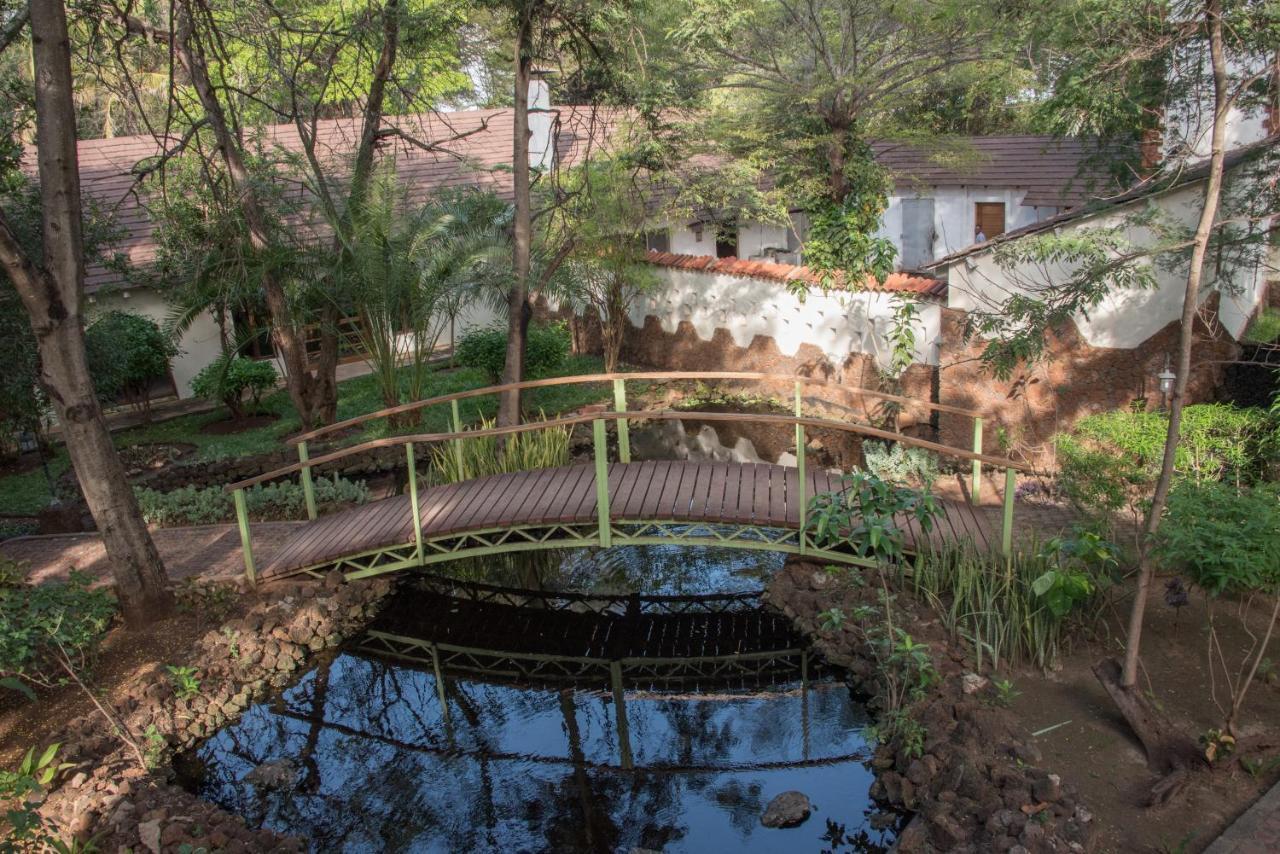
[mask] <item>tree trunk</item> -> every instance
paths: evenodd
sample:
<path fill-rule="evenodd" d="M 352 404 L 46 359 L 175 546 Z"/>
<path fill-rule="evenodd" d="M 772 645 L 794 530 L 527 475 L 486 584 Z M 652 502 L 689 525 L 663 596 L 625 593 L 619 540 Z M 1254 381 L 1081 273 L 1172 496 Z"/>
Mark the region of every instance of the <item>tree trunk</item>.
<path fill-rule="evenodd" d="M 32 2 L 30 16 L 36 97 L 38 165 L 42 202 L 43 265 L 36 265 L 22 250 L 7 222 L 0 216 L 0 263 L 14 284 L 30 317 L 41 363 L 39 379 L 58 416 L 68 451 L 88 507 L 102 535 L 120 604 L 128 626 L 137 626 L 165 614 L 173 602 L 164 568 L 147 528 L 108 430 L 89 375 L 81 309 L 84 273 L 81 205 L 68 33 L 63 3 L 50 0 Z"/>
<path fill-rule="evenodd" d="M 197 94 L 233 186 L 248 229 L 251 248 L 256 252 L 265 252 L 271 243 L 267 217 L 244 161 L 241 141 L 230 125 L 210 77 L 202 44 L 196 34 L 191 0 L 185 0 L 175 5 L 175 54 Z M 327 388 L 324 378 L 320 378 L 319 396 L 309 368 L 304 339 L 294 321 L 283 286 L 269 270 L 262 275 L 263 290 L 272 321 L 272 332 L 278 354 L 285 367 L 287 389 L 305 431 L 318 424 L 317 400 Z"/>
<path fill-rule="evenodd" d="M 513 225 L 513 279 L 508 296 L 508 339 L 502 384 L 517 383 L 522 380 L 525 349 L 525 335 L 531 313 L 528 296 L 532 232 L 529 157 L 530 133 L 528 119 L 528 96 L 532 60 L 533 4 L 527 1 L 520 5 L 515 50 L 513 165 L 514 220 Z M 497 423 L 499 427 L 520 424 L 520 394 L 517 390 L 504 393 L 500 401 Z"/>
<path fill-rule="evenodd" d="M 1195 235 L 1183 301 L 1175 384 L 1170 403 L 1169 420 L 1161 468 L 1145 523 L 1137 588 L 1129 622 L 1121 685 L 1131 691 L 1136 687 L 1142 629 L 1146 604 L 1155 567 L 1151 552 L 1171 488 L 1180 434 L 1180 426 L 1191 369 L 1191 360 L 1204 264 L 1219 205 L 1224 171 L 1226 119 L 1233 99 L 1228 94 L 1220 0 L 1207 0 L 1205 11 L 1209 32 L 1214 88 L 1214 110 L 1210 165 L 1202 210 Z"/>

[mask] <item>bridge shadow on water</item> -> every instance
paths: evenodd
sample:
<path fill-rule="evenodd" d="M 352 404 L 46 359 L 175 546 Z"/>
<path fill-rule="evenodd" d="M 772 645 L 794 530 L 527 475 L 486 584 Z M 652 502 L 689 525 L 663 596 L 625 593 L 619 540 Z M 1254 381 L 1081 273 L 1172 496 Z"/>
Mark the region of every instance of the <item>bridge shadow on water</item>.
<path fill-rule="evenodd" d="M 380 616 L 344 649 L 323 660 L 279 696 L 254 708 L 183 759 L 185 784 L 257 824 L 308 837 L 315 851 L 609 851 L 887 851 L 900 827 L 900 817 L 879 813 L 867 794 L 872 781 L 866 712 L 834 670 L 813 654 L 786 618 L 760 604 L 764 581 L 783 562 L 780 555 L 700 548 L 636 547 L 509 558 L 404 580 Z M 809 794 L 816 814 L 798 829 L 763 828 L 760 815 L 772 797 L 793 788 Z"/>

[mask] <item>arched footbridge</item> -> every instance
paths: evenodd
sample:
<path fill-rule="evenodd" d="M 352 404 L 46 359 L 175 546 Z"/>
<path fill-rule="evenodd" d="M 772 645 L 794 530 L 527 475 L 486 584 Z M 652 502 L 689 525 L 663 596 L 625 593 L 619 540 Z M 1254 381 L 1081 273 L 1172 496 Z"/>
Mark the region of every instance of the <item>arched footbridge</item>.
<path fill-rule="evenodd" d="M 815 431 L 835 431 L 922 448 L 972 466 L 970 501 L 939 499 L 939 517 L 928 532 L 912 519 L 899 520 L 908 552 L 925 544 L 969 539 L 980 549 L 1009 551 L 1012 544 L 1015 472 L 1023 467 L 1010 460 L 981 453 L 982 419 L 977 413 L 957 407 L 896 396 L 816 378 L 741 372 L 651 372 L 563 377 L 476 389 L 381 410 L 294 437 L 300 461 L 231 485 L 248 576 L 252 581 L 339 569 L 352 580 L 467 557 L 536 550 L 642 544 L 690 544 L 779 551 L 850 564 L 869 563 L 851 550 L 819 548 L 806 529 L 812 498 L 843 489 L 842 474 L 809 466 L 808 438 Z M 461 440 L 509 436 L 552 428 L 591 430 L 592 461 L 498 475 L 455 483 L 425 484 L 418 477 L 416 448 L 448 442 L 461 454 Z M 631 460 L 630 428 L 637 421 L 679 421 L 762 425 L 794 430 L 796 465 L 678 460 Z M 674 410 L 628 410 L 627 383 L 680 381 L 786 384 L 793 399 L 793 415 Z M 872 399 L 891 406 L 914 406 L 973 418 L 974 448 L 961 449 L 847 420 L 804 414 L 808 386 L 820 386 L 838 396 Z M 460 416 L 460 401 L 511 391 L 579 384 L 612 384 L 613 409 L 600 407 L 511 427 L 466 430 Z M 405 494 L 318 516 L 313 485 L 313 471 L 378 448 L 404 447 L 408 482 Z M 244 490 L 289 476 L 301 479 L 309 521 L 290 536 L 262 568 L 256 566 Z M 380 419 L 399 419 L 433 406 L 451 406 L 450 432 L 389 436 L 310 457 L 307 443 Z M 1005 470 L 1003 507 L 977 507 L 983 465 Z"/>

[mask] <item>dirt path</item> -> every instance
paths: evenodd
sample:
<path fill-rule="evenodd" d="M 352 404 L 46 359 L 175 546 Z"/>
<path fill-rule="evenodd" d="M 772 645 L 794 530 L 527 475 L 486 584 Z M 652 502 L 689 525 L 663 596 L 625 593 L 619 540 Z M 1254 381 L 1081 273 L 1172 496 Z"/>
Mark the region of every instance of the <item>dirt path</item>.
<path fill-rule="evenodd" d="M 244 573 L 238 530 L 234 525 L 224 525 L 155 529 L 152 534 L 171 579 L 176 581 L 197 575 L 220 579 L 233 579 Z M 0 543 L 0 555 L 28 563 L 28 578 L 35 583 L 64 578 L 74 568 L 107 581 L 110 570 L 101 539 L 95 532 L 24 537 Z M 255 523 L 252 527 L 255 561 L 260 566 L 266 565 L 276 550 L 300 523 L 292 522 Z"/>

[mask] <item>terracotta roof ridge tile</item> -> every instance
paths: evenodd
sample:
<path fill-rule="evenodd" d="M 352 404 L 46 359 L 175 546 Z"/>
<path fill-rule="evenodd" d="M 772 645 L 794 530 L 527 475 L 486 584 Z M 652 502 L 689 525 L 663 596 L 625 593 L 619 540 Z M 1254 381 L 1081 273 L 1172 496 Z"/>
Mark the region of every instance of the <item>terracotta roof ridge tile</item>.
<path fill-rule="evenodd" d="M 717 258 L 709 255 L 696 255 L 650 250 L 646 257 L 648 263 L 658 266 L 703 273 L 712 273 L 785 282 L 798 280 L 811 284 L 819 283 L 822 275 L 806 266 L 772 262 L 759 259 L 740 259 L 736 257 Z M 946 282 L 930 275 L 911 271 L 895 271 L 879 283 L 869 275 L 864 283 L 864 289 L 872 291 L 914 293 L 933 298 L 944 299 L 947 292 Z M 834 274 L 835 289 L 847 289 L 847 278 L 842 271 Z"/>

